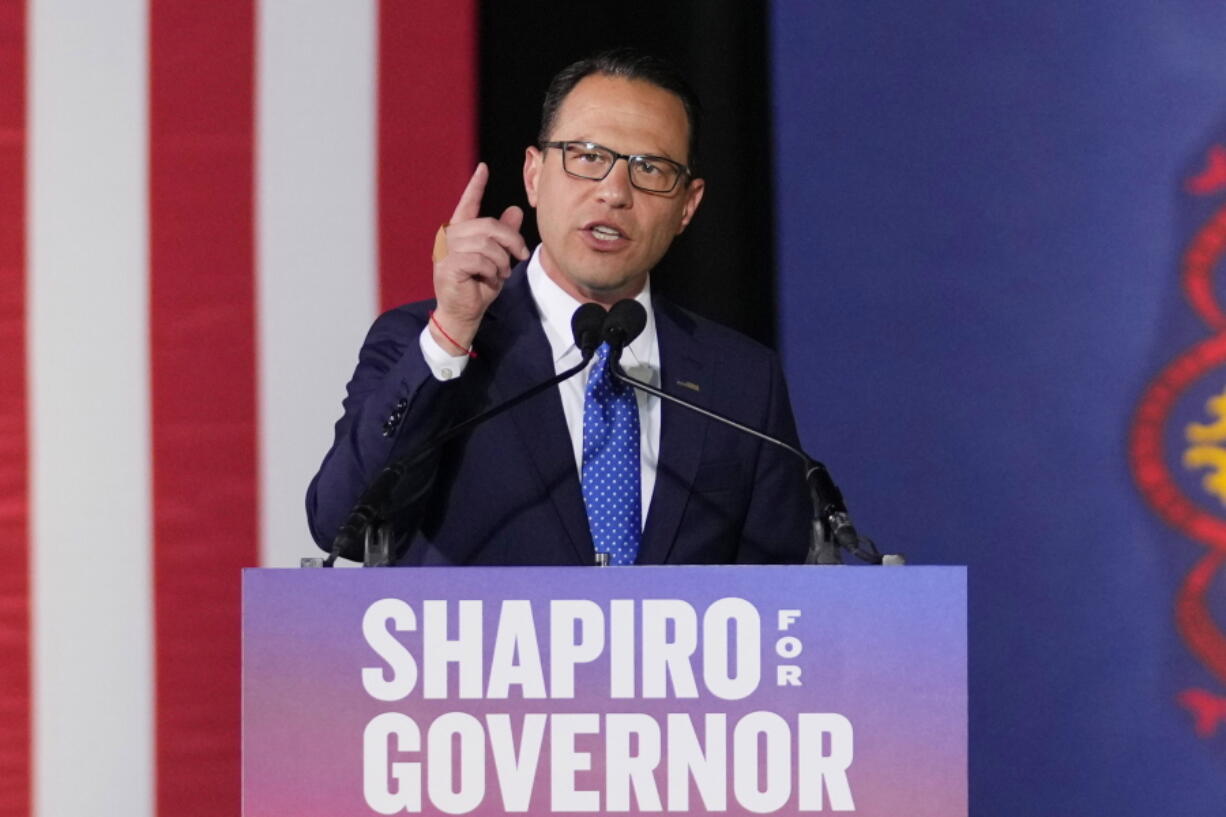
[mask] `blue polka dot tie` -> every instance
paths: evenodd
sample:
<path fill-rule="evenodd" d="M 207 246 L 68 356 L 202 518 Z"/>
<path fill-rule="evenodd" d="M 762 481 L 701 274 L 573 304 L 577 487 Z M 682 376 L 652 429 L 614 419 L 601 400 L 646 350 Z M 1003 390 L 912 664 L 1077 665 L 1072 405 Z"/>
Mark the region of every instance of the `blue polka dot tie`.
<path fill-rule="evenodd" d="M 629 565 L 635 562 L 641 536 L 641 504 L 639 463 L 639 416 L 633 388 L 615 379 L 609 369 L 610 346 L 606 343 L 598 347 L 596 360 L 587 385 L 584 405 L 582 487 L 592 537 L 596 552 L 608 553 L 612 565 Z"/>

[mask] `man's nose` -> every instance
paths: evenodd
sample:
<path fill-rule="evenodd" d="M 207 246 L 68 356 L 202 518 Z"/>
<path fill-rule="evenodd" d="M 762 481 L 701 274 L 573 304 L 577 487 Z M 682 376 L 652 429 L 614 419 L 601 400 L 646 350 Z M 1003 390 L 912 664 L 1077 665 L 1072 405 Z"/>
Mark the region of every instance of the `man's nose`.
<path fill-rule="evenodd" d="M 623 159 L 617 159 L 608 173 L 598 184 L 597 196 L 599 201 L 613 207 L 629 207 L 633 200 L 633 187 L 630 182 L 629 173 L 629 162 Z"/>

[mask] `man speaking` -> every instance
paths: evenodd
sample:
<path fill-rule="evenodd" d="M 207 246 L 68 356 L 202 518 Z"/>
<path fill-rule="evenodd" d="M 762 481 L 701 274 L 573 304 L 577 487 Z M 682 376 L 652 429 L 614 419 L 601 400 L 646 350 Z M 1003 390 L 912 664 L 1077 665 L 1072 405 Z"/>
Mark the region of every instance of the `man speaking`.
<path fill-rule="evenodd" d="M 436 300 L 391 309 L 375 322 L 360 353 L 331 449 L 308 490 L 306 510 L 314 539 L 326 550 L 360 494 L 389 462 L 418 451 L 447 428 L 581 363 L 570 318 L 584 302 L 608 306 L 632 298 L 646 308 L 646 328 L 626 346 L 620 362 L 627 374 L 795 445 L 794 421 L 777 358 L 771 351 L 740 335 L 652 296 L 649 273 L 695 215 L 705 191 L 692 166 L 698 123 L 697 99 L 672 65 L 638 52 L 617 50 L 575 63 L 553 78 L 545 99 L 538 145 L 526 148 L 523 175 L 528 202 L 535 208 L 541 243 L 531 252 L 519 232 L 524 212 L 512 205 L 497 219 L 478 215 L 489 169 L 478 164 L 436 246 L 433 280 Z M 732 428 L 631 388 L 612 377 L 607 343 L 582 372 L 438 447 L 399 491 L 407 500 L 389 519 L 402 565 L 592 565 L 600 554 L 614 564 L 799 563 L 806 555 L 810 510 L 802 463 L 792 455 Z"/>

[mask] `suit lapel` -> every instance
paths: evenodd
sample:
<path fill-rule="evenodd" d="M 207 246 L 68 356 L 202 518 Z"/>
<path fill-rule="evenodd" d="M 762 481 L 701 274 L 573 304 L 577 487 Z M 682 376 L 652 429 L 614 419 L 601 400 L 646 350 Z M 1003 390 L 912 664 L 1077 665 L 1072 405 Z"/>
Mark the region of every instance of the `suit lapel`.
<path fill-rule="evenodd" d="M 662 401 L 661 413 L 660 450 L 656 481 L 638 559 L 641 564 L 665 564 L 678 536 L 678 529 L 701 457 L 709 420 L 669 401 Z M 703 383 L 707 372 L 707 362 L 693 336 L 693 323 L 685 314 L 653 297 L 661 364 L 661 388 L 693 402 L 702 403 L 675 386 L 676 382 Z"/>
<path fill-rule="evenodd" d="M 548 496 L 573 547 L 579 564 L 590 565 L 594 559 L 594 552 L 574 458 L 574 453 L 557 389 L 540 394 L 509 411 L 528 453 L 534 474 L 544 494 Z M 555 375 L 551 351 L 527 282 L 525 263 L 516 269 L 487 314 L 482 330 L 485 342 L 479 352 L 490 351 L 492 373 L 489 392 L 492 404 L 506 400 Z"/>

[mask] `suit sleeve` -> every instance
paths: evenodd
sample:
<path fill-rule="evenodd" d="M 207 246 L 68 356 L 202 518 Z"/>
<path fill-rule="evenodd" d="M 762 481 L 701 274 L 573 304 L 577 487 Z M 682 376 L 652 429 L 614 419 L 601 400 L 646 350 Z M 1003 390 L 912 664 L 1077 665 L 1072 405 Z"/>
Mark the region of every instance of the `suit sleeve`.
<path fill-rule="evenodd" d="M 744 524 L 736 562 L 752 564 L 802 564 L 807 554 L 811 517 L 811 506 L 804 478 L 804 465 L 795 455 L 772 444 L 762 442 L 755 467 L 752 495 Z M 765 433 L 799 447 L 797 431 L 785 383 L 777 356 L 770 353 L 770 383 L 766 409 Z"/>
<path fill-rule="evenodd" d="M 306 507 L 309 527 L 316 544 L 326 550 L 367 485 L 387 465 L 399 457 L 416 452 L 447 425 L 458 381 L 441 382 L 434 377 L 422 354 L 418 338 L 426 324 L 428 304 L 415 304 L 387 312 L 374 322 L 360 351 L 358 364 L 348 385 L 341 419 L 336 423 L 333 443 L 307 490 Z M 431 475 L 428 468 L 413 477 L 427 482 Z"/>

